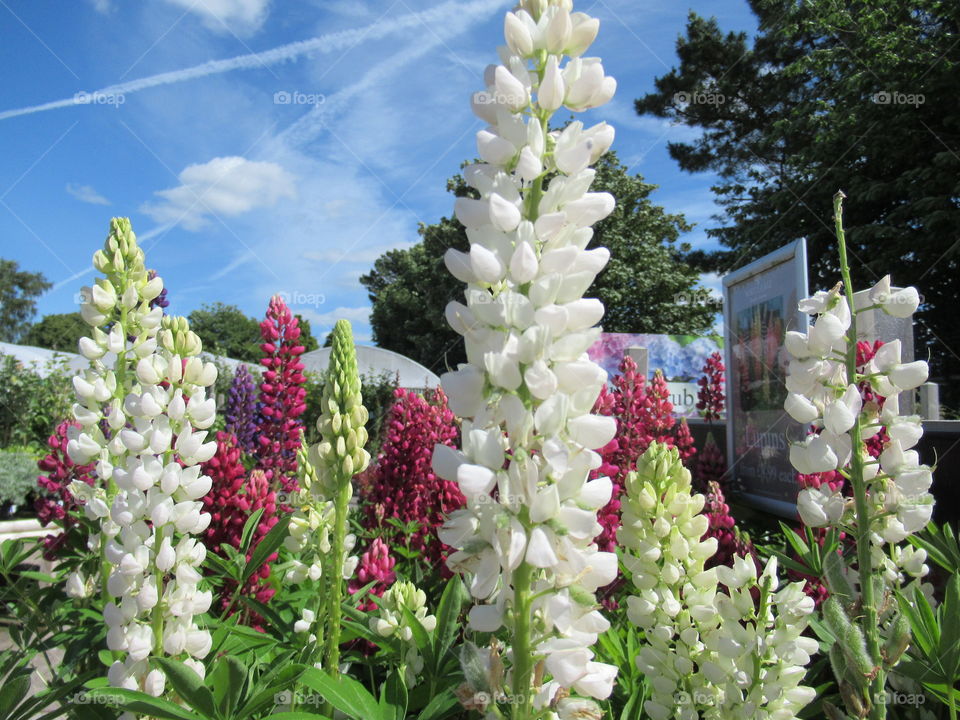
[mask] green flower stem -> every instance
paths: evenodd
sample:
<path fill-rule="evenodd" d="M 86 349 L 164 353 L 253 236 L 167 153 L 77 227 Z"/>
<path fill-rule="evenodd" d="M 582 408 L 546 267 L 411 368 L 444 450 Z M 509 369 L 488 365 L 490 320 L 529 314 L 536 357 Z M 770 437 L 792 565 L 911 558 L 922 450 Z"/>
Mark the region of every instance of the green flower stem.
<path fill-rule="evenodd" d="M 869 655 L 874 665 L 875 676 L 870 680 L 869 715 L 870 720 L 881 720 L 886 717 L 886 704 L 879 700 L 885 691 L 885 677 L 881 652 L 870 542 L 870 530 L 871 518 L 867 498 L 864 476 L 863 444 L 861 422 L 859 415 L 850 432 L 852 451 L 850 479 L 854 497 L 857 526 L 856 536 L 858 572 L 860 585 L 863 620 L 862 626 Z M 857 327 L 852 284 L 842 218 L 842 203 L 845 195 L 839 190 L 834 197 L 834 217 L 839 250 L 841 275 L 851 315 L 851 323 L 847 333 L 847 375 L 851 382 L 856 382 Z"/>
<path fill-rule="evenodd" d="M 336 678 L 339 674 L 339 648 L 341 628 L 342 578 L 345 555 L 345 539 L 347 532 L 347 517 L 350 494 L 350 477 L 343 481 L 335 499 L 335 521 L 329 567 L 323 570 L 328 579 L 326 584 L 327 616 L 326 620 L 329 630 L 326 637 L 325 666 L 328 672 Z"/>
<path fill-rule="evenodd" d="M 524 560 L 513 573 L 514 596 L 515 600 L 512 646 L 513 666 L 511 689 L 513 696 L 511 710 L 512 720 L 526 720 L 530 718 L 533 669 L 531 639 L 531 602 L 530 592 L 532 581 L 532 566 Z"/>

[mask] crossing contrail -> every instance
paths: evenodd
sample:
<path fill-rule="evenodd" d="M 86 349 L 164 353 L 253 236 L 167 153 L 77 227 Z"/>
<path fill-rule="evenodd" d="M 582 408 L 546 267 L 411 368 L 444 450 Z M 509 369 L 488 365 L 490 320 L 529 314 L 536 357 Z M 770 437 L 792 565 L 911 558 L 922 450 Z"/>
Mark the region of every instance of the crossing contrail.
<path fill-rule="evenodd" d="M 461 18 L 465 9 L 471 6 L 455 0 L 449 0 L 425 11 L 405 14 L 389 20 L 379 21 L 363 27 L 326 34 L 307 40 L 290 43 L 267 51 L 242 55 L 227 59 L 211 61 L 187 68 L 157 74 L 122 83 L 113 84 L 93 91 L 79 91 L 72 97 L 21 108 L 0 111 L 0 120 L 96 102 L 98 97 L 108 99 L 163 85 L 167 85 L 237 70 L 253 69 L 293 60 L 312 53 L 329 53 L 348 49 L 362 42 L 381 39 L 414 27 L 422 32 L 424 25 L 442 27 Z"/>

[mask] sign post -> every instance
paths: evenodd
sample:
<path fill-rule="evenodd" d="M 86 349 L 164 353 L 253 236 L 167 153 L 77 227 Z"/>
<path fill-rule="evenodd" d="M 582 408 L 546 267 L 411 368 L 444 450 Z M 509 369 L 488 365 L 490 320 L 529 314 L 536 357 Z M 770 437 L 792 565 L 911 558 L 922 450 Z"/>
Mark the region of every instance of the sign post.
<path fill-rule="evenodd" d="M 807 264 L 805 240 L 801 239 L 723 277 L 725 341 L 727 376 L 727 463 L 733 491 L 743 503 L 786 517 L 794 518 L 798 486 L 789 459 L 789 442 L 803 438 L 805 427 L 792 419 L 783 409 L 788 357 L 783 343 L 787 330 L 807 331 L 809 318 L 797 309 L 799 300 L 807 296 Z"/>

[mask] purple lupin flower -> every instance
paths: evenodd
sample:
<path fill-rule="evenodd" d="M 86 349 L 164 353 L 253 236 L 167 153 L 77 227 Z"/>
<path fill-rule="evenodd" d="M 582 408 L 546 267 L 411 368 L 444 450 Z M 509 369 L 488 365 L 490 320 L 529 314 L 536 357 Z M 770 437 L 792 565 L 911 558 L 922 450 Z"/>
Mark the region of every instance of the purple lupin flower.
<path fill-rule="evenodd" d="M 165 285 L 158 296 L 150 301 L 150 308 L 160 307 L 166 315 L 166 309 L 169 305 L 169 301 L 167 298 L 167 289 Z M 157 275 L 156 270 L 148 270 L 148 280 L 154 279 Z"/>
<path fill-rule="evenodd" d="M 248 452 L 254 452 L 256 445 L 257 425 L 256 418 L 258 410 L 257 395 L 255 381 L 245 365 L 239 364 L 230 387 L 225 410 L 226 424 L 227 431 L 234 434 L 237 438 L 239 447 Z"/>

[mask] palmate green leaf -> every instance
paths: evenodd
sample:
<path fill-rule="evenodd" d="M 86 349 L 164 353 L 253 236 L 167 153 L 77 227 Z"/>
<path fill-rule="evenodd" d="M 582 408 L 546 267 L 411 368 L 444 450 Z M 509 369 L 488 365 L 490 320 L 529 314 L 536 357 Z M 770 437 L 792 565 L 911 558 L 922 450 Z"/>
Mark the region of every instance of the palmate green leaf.
<path fill-rule="evenodd" d="M 258 678 L 252 685 L 248 692 L 248 696 L 243 705 L 235 714 L 231 720 L 246 720 L 247 718 L 258 717 L 261 713 L 274 707 L 277 694 L 285 692 L 294 687 L 305 668 L 301 663 L 290 663 L 290 654 L 288 653 L 273 659 L 269 670 Z"/>
<path fill-rule="evenodd" d="M 28 669 L 26 673 L 19 673 L 4 679 L 3 685 L 0 688 L 0 720 L 6 720 L 14 717 L 14 711 L 25 698 L 30 687 L 30 681 L 31 671 Z"/>
<path fill-rule="evenodd" d="M 323 715 L 316 713 L 312 713 L 304 711 L 284 711 L 286 712 L 273 713 L 268 716 L 267 720 L 331 720 Z"/>
<path fill-rule="evenodd" d="M 921 533 L 912 535 L 908 538 L 909 542 L 915 546 L 923 549 L 927 552 L 928 558 L 948 572 L 953 573 L 960 565 L 960 545 L 950 525 L 946 523 L 939 528 L 932 521 Z"/>
<path fill-rule="evenodd" d="M 274 637 L 283 638 L 283 633 L 282 629 L 290 626 L 293 624 L 287 621 L 272 607 L 258 601 L 254 598 L 244 595 L 240 595 L 240 602 L 248 608 L 268 621 L 265 630 Z"/>
<path fill-rule="evenodd" d="M 941 637 L 939 658 L 948 683 L 956 682 L 960 667 L 960 620 L 956 617 L 960 610 L 960 574 L 955 572 L 947 582 L 944 604 L 938 610 L 938 617 L 941 629 Z"/>
<path fill-rule="evenodd" d="M 288 514 L 281 518 L 259 543 L 253 551 L 250 559 L 243 571 L 241 578 L 241 585 L 245 584 L 248 579 L 264 564 L 269 556 L 278 550 L 283 543 L 287 535 L 287 531 L 291 516 Z"/>
<path fill-rule="evenodd" d="M 119 688 L 98 688 L 87 692 L 90 697 L 112 706 L 128 711 L 166 720 L 203 720 L 203 717 L 163 698 L 155 698 L 145 693 Z"/>
<path fill-rule="evenodd" d="M 464 588 L 459 575 L 455 575 L 448 580 L 441 597 L 436 614 L 437 624 L 434 633 L 433 655 L 435 660 L 434 675 L 438 675 L 440 671 L 440 665 L 453 645 L 460 630 L 459 618 L 464 599 Z"/>
<path fill-rule="evenodd" d="M 212 687 L 213 697 L 219 714 L 225 717 L 230 717 L 234 709 L 238 706 L 243 694 L 245 682 L 247 678 L 247 670 L 243 663 L 235 657 L 228 655 L 217 660 L 214 669 L 210 674 L 208 684 Z"/>
<path fill-rule="evenodd" d="M 332 678 L 324 672 L 314 668 L 307 668 L 301 678 L 304 685 L 320 693 L 332 706 L 355 720 L 392 720 L 392 718 L 385 718 L 377 701 L 360 683 L 348 676 L 341 676 L 337 679 Z"/>
<path fill-rule="evenodd" d="M 443 720 L 460 711 L 460 704 L 453 692 L 449 688 L 442 692 L 435 694 L 431 700 L 426 704 L 417 716 L 417 720 Z"/>
<path fill-rule="evenodd" d="M 176 693 L 194 709 L 208 718 L 216 718 L 216 711 L 213 694 L 200 677 L 192 668 L 180 662 L 167 658 L 157 657 L 152 659 L 152 663 L 160 668 Z"/>
<path fill-rule="evenodd" d="M 381 690 L 380 707 L 383 720 L 405 720 L 408 704 L 408 694 L 403 675 L 398 668 L 392 668 Z"/>
<path fill-rule="evenodd" d="M 264 508 L 259 508 L 250 515 L 245 523 L 241 534 L 240 543 L 237 550 L 245 556 L 248 552 L 254 531 L 259 524 L 261 518 L 264 512 Z"/>

